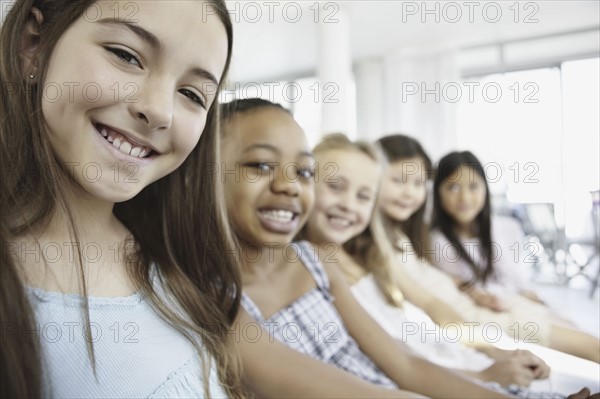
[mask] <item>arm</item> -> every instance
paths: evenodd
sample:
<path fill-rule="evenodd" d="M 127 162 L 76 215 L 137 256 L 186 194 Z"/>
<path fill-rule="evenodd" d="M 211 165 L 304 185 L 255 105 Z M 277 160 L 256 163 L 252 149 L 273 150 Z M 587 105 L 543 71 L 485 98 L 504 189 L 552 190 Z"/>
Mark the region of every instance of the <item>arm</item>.
<path fill-rule="evenodd" d="M 411 392 L 390 390 L 370 384 L 351 374 L 319 361 L 289 348 L 277 341 L 270 338 L 268 332 L 263 329 L 259 339 L 246 340 L 241 332 L 246 331 L 245 327 L 250 324 L 255 331 L 257 323 L 242 309 L 239 313 L 234 326 L 235 330 L 235 344 L 240 354 L 244 374 L 243 379 L 248 388 L 260 397 L 269 398 L 341 398 L 363 398 L 367 397 L 388 398 L 418 398 L 422 397 Z"/>
<path fill-rule="evenodd" d="M 349 332 L 366 355 L 370 358 L 391 378 L 402 388 L 417 392 L 436 398 L 458 397 L 463 398 L 509 398 L 505 394 L 491 390 L 480 384 L 460 374 L 433 364 L 413 354 L 401 343 L 396 341 L 385 332 L 365 311 L 354 298 L 347 284 L 335 265 L 325 265 L 330 280 L 331 292 L 335 298 L 334 303 L 344 322 Z"/>
<path fill-rule="evenodd" d="M 410 277 L 407 273 L 403 271 L 401 267 L 395 267 L 393 273 L 393 278 L 403 294 L 409 301 L 424 311 L 436 322 L 442 324 L 452 322 L 456 322 L 460 323 L 464 321 L 462 317 L 453 308 L 443 301 L 433 295 L 417 281 Z"/>
<path fill-rule="evenodd" d="M 516 384 L 521 386 L 528 387 L 534 379 L 543 379 L 549 377 L 550 369 L 543 360 L 526 350 L 503 350 L 492 346 L 479 348 L 480 350 L 497 361 L 487 369 L 477 372 L 470 372 L 466 371 L 465 373 L 483 381 L 494 381 L 499 383 L 503 386 L 507 386 L 511 384 Z"/>
<path fill-rule="evenodd" d="M 436 248 L 445 248 L 438 254 L 432 260 L 437 267 L 450 275 L 453 279 L 457 288 L 470 296 L 473 301 L 479 306 L 488 308 L 494 311 L 499 312 L 507 310 L 506 305 L 497 296 L 490 293 L 478 284 L 465 286 L 465 284 L 473 280 L 475 276 L 468 263 L 465 259 L 461 259 L 455 246 L 439 231 L 435 231 L 430 234 L 432 242 Z M 476 243 L 468 243 L 466 250 L 469 253 L 474 249 L 470 246 Z"/>
<path fill-rule="evenodd" d="M 496 312 L 503 312 L 509 310 L 509 307 L 496 295 L 492 294 L 481 288 L 476 286 L 468 288 L 464 290 L 478 306 L 484 307 Z"/>

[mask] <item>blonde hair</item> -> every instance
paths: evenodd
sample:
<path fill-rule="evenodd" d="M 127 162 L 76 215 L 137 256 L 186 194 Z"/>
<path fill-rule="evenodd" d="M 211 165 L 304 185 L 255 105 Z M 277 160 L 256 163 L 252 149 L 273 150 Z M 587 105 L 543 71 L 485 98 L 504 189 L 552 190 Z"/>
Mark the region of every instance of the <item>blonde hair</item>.
<path fill-rule="evenodd" d="M 360 266 L 373 275 L 377 284 L 390 305 L 402 306 L 403 296 L 393 279 L 392 266 L 394 250 L 390 240 L 388 239 L 384 222 L 380 214 L 374 207 L 369 225 L 366 229 L 343 245 L 344 250 L 356 260 Z M 352 141 L 345 135 L 341 133 L 334 133 L 325 136 L 315 147 L 313 151 L 316 157 L 328 151 L 339 150 L 362 153 L 384 169 L 386 165 L 385 159 L 379 148 L 372 144 L 362 140 Z"/>

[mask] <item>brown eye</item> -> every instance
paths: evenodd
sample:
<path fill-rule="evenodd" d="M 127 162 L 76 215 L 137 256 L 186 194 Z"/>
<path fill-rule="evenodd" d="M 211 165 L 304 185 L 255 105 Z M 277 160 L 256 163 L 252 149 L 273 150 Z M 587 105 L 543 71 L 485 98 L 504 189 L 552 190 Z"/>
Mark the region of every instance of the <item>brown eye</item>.
<path fill-rule="evenodd" d="M 205 103 L 204 102 L 202 98 L 192 91 L 188 89 L 182 89 L 178 91 L 190 99 L 195 103 L 196 103 L 202 107 L 202 108 L 206 109 Z"/>
<path fill-rule="evenodd" d="M 129 52 L 123 49 L 119 48 L 110 47 L 106 47 L 107 50 L 112 53 L 118 58 L 128 64 L 129 64 L 140 67 L 141 69 L 141 64 L 139 60 L 133 55 Z"/>

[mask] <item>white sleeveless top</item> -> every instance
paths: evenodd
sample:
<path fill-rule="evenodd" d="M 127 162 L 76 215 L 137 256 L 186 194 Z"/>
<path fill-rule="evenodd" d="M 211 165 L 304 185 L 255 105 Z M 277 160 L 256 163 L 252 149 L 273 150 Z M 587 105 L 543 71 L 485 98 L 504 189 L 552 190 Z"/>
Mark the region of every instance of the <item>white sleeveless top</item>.
<path fill-rule="evenodd" d="M 101 397 L 105 398 L 180 397 L 204 397 L 202 368 L 200 359 L 193 347 L 184 337 L 159 316 L 139 293 L 126 297 L 89 297 L 90 328 L 95 357 L 96 373 L 94 374 L 86 345 L 87 339 L 84 329 L 85 324 L 82 314 L 82 298 L 78 295 L 51 292 L 29 287 L 28 291 L 31 304 L 34 309 L 37 327 L 35 333 L 40 340 L 42 355 L 43 397 L 61 397 L 82 398 Z M 226 398 L 219 384 L 213 363 L 210 381 L 210 392 L 213 398 Z"/>
<path fill-rule="evenodd" d="M 441 366 L 465 370 L 480 371 L 492 365 L 495 361 L 484 354 L 465 346 L 457 340 L 457 333 L 453 330 L 443 331 L 438 326 L 425 312 L 408 301 L 404 301 L 402 309 L 388 303 L 371 273 L 361 279 L 351 287 L 352 292 L 357 300 L 367 311 L 392 337 L 405 343 L 414 351 L 422 357 Z"/>

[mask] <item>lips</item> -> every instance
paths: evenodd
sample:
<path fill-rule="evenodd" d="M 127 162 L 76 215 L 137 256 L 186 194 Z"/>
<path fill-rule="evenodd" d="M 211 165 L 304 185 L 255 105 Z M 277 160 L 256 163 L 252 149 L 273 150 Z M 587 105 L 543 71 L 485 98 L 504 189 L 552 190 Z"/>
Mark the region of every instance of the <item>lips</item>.
<path fill-rule="evenodd" d="M 132 157 L 142 159 L 147 158 L 158 153 L 155 149 L 131 137 L 131 136 L 115 130 L 114 129 L 102 124 L 95 124 L 96 129 L 104 139 L 111 143 L 119 152 Z"/>

